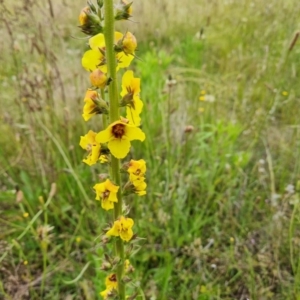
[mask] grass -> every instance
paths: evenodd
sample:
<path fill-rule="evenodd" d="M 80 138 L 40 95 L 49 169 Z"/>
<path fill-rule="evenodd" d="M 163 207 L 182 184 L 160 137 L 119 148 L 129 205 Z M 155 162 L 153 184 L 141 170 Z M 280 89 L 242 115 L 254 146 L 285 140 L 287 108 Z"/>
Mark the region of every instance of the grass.
<path fill-rule="evenodd" d="M 139 299 L 300 299 L 299 240 L 299 148 L 299 41 L 289 50 L 298 28 L 299 3 L 295 1 L 242 1 L 200 1 L 164 4 L 158 1 L 136 3 L 136 23 L 127 25 L 139 38 L 139 60 L 135 60 L 134 69 L 142 78 L 142 98 L 146 105 L 143 115 L 143 126 L 147 139 L 145 143 L 134 145 L 134 157 L 147 160 L 148 195 L 141 200 L 132 197 L 132 215 L 136 221 L 135 229 L 142 238 L 141 247 L 133 259 L 135 284 L 140 292 Z M 79 139 L 91 127 L 97 128 L 97 119 L 86 124 L 81 118 L 82 101 L 87 81 L 85 72 L 80 65 L 81 55 L 85 49 L 76 25 L 76 17 L 83 3 L 74 4 L 70 1 L 52 3 L 52 14 L 48 1 L 12 4 L 5 0 L 1 5 L 5 13 L 1 33 L 6 42 L 1 44 L 0 71 L 1 84 L 0 191 L 0 295 L 7 299 L 99 299 L 105 274 L 100 270 L 102 253 L 106 250 L 101 243 L 101 235 L 106 219 L 96 202 L 91 187 L 105 171 L 100 166 L 90 169 L 81 163 L 84 154 L 78 145 Z M 53 227 L 50 246 L 44 250 L 38 241 L 39 229 L 47 224 Z M 198 100 L 202 89 L 214 102 Z M 169 75 L 178 82 L 170 88 L 165 84 Z M 191 133 L 184 132 L 188 124 L 195 128 Z"/>

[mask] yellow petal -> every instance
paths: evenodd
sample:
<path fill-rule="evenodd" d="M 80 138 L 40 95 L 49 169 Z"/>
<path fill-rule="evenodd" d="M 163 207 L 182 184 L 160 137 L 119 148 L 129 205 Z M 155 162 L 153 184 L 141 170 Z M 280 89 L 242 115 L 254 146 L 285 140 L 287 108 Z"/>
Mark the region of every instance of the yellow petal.
<path fill-rule="evenodd" d="M 82 66 L 88 71 L 94 71 L 101 62 L 103 58 L 103 56 L 101 52 L 97 49 L 98 50 L 89 50 L 85 52 L 82 58 Z"/>
<path fill-rule="evenodd" d="M 109 236 L 119 236 L 119 232 L 115 226 L 114 226 L 109 230 L 107 231 L 106 235 Z"/>
<path fill-rule="evenodd" d="M 135 56 L 130 55 L 126 55 L 124 52 L 120 52 L 116 55 L 117 57 L 118 63 L 118 67 L 121 68 L 125 68 L 129 66 L 134 57 Z"/>
<path fill-rule="evenodd" d="M 125 225 L 127 228 L 131 228 L 134 224 L 134 223 L 133 219 L 129 218 L 125 218 L 123 217 Z"/>
<path fill-rule="evenodd" d="M 126 119 L 130 120 L 129 121 L 129 124 L 136 126 L 140 126 L 141 120 L 140 116 L 139 118 L 139 113 L 137 113 L 132 107 L 128 107 L 127 105 L 126 110 Z"/>
<path fill-rule="evenodd" d="M 111 125 L 104 130 L 98 133 L 95 138 L 96 142 L 101 143 L 106 143 L 111 139 L 113 138 L 112 131 L 111 133 L 111 128 L 112 126 Z"/>
<path fill-rule="evenodd" d="M 95 184 L 93 188 L 95 190 L 96 194 L 96 200 L 100 200 L 100 197 L 102 197 L 102 193 L 104 193 L 106 189 L 105 188 L 105 183 L 97 183 L 99 184 Z"/>
<path fill-rule="evenodd" d="M 131 141 L 132 140 L 137 140 L 144 141 L 145 137 L 145 135 L 143 131 L 140 128 L 132 126 L 127 125 L 125 128 L 125 134 L 127 138 Z"/>
<path fill-rule="evenodd" d="M 134 92 L 134 94 L 139 94 L 140 92 L 140 78 L 133 78 L 131 84 L 132 88 Z"/>
<path fill-rule="evenodd" d="M 89 39 L 89 44 L 92 49 L 96 49 L 105 47 L 105 39 L 103 34 L 101 33 L 98 34 L 94 36 Z"/>
<path fill-rule="evenodd" d="M 101 207 L 105 210 L 110 210 L 114 208 L 114 206 L 113 202 L 112 202 L 107 199 L 103 200 L 103 198 L 101 202 Z"/>
<path fill-rule="evenodd" d="M 125 72 L 122 78 L 122 89 L 126 91 L 126 95 L 127 93 L 127 87 L 130 87 L 131 86 L 131 82 L 133 78 L 133 71 L 131 70 L 129 70 Z"/>
<path fill-rule="evenodd" d="M 132 237 L 133 236 L 133 232 L 132 229 L 129 229 L 125 231 L 121 231 L 120 234 L 121 239 L 125 241 L 129 241 Z"/>
<path fill-rule="evenodd" d="M 106 189 L 110 191 L 110 192 L 117 193 L 119 189 L 119 186 L 114 185 L 108 178 L 105 182 L 105 185 Z"/>
<path fill-rule="evenodd" d="M 84 149 L 86 149 L 88 147 L 89 143 L 89 141 L 87 137 L 85 136 L 81 136 L 79 145 Z"/>
<path fill-rule="evenodd" d="M 88 155 L 88 157 L 82 160 L 83 162 L 90 166 L 91 166 L 96 163 L 94 162 L 90 159 L 90 155 Z"/>
<path fill-rule="evenodd" d="M 80 144 L 79 144 L 83 149 L 87 149 L 89 147 L 95 142 L 95 138 L 96 134 L 94 131 L 90 130 L 85 136 L 81 136 Z"/>
<path fill-rule="evenodd" d="M 123 34 L 121 32 L 117 32 L 117 30 L 114 34 L 114 41 L 116 45 L 118 41 L 123 38 Z"/>
<path fill-rule="evenodd" d="M 108 142 L 108 147 L 111 152 L 112 155 L 119 159 L 121 159 L 125 157 L 128 153 L 130 149 L 130 141 L 125 137 L 121 138 L 123 139 L 113 139 Z"/>
<path fill-rule="evenodd" d="M 88 121 L 91 117 L 95 115 L 96 113 L 91 114 L 89 113 L 83 113 L 82 116 L 85 121 Z"/>
<path fill-rule="evenodd" d="M 96 143 L 92 145 L 91 156 L 91 158 L 90 158 L 93 163 L 96 163 L 98 161 L 100 154 L 100 144 L 96 144 Z"/>

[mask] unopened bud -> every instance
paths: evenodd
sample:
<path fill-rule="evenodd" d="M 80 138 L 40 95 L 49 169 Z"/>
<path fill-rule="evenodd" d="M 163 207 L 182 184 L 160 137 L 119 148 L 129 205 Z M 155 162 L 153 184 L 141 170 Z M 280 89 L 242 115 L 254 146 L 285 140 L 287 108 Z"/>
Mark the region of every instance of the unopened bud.
<path fill-rule="evenodd" d="M 134 54 L 134 53 L 137 47 L 137 41 L 135 37 L 131 32 L 127 32 L 124 37 L 123 40 L 123 44 L 122 42 L 123 47 L 123 51 L 127 54 L 135 55 Z"/>
<path fill-rule="evenodd" d="M 88 6 L 84 7 L 81 11 L 79 15 L 79 21 L 82 32 L 88 35 L 95 35 L 99 33 L 103 32 L 103 28 L 101 24 L 101 21 L 98 15 L 97 16 L 97 11 L 95 7 L 92 3 L 88 3 Z"/>
<path fill-rule="evenodd" d="M 105 261 L 106 262 L 103 262 L 100 268 L 102 270 L 107 271 L 111 269 L 112 267 L 112 266 L 109 262 Z"/>
<path fill-rule="evenodd" d="M 127 0 L 121 0 L 119 5 L 117 7 L 117 11 L 115 17 L 116 20 L 128 20 L 132 15 L 132 2 L 129 3 Z"/>
<path fill-rule="evenodd" d="M 89 6 L 85 6 L 87 7 L 84 7 L 81 11 L 79 15 L 79 22 L 81 26 L 82 26 L 86 24 L 88 20 L 88 13 L 92 12 L 91 11 Z"/>
<path fill-rule="evenodd" d="M 96 69 L 90 75 L 90 80 L 92 85 L 99 88 L 104 89 L 107 84 L 107 78 L 106 74 L 101 71 L 102 70 Z"/>
<path fill-rule="evenodd" d="M 195 126 L 189 125 L 187 126 L 186 126 L 184 131 L 185 133 L 189 133 L 193 131 L 194 131 L 194 127 Z"/>
<path fill-rule="evenodd" d="M 116 52 L 121 52 L 122 50 L 125 54 L 130 55 L 134 55 L 134 53 L 137 47 L 137 41 L 135 37 L 131 32 L 127 32 L 120 40 L 118 40 L 117 44 L 114 49 L 115 49 Z"/>

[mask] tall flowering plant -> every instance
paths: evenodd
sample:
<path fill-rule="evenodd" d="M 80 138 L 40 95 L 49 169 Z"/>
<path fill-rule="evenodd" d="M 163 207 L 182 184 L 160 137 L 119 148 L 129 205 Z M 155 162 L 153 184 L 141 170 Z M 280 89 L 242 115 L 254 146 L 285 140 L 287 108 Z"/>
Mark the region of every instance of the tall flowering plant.
<path fill-rule="evenodd" d="M 90 84 L 84 97 L 84 103 L 82 117 L 86 121 L 101 116 L 103 129 L 100 133 L 89 130 L 80 140 L 80 146 L 87 151 L 87 156 L 82 161 L 89 166 L 100 163 L 109 165 L 109 178 L 94 185 L 95 199 L 99 201 L 101 208 L 111 214 L 112 222 L 105 232 L 110 241 L 114 241 L 114 254 L 105 254 L 105 261 L 103 269 L 109 271 L 105 280 L 106 289 L 99 294 L 105 299 L 112 298 L 125 299 L 125 284 L 129 281 L 128 273 L 134 269 L 129 262 L 130 251 L 125 251 L 124 247 L 129 245 L 135 237 L 134 230 L 134 220 L 128 216 L 129 209 L 124 203 L 125 197 L 132 193 L 142 196 L 146 194 L 146 185 L 145 181 L 146 165 L 144 159 L 134 160 L 125 160 L 131 149 L 131 140 L 145 141 L 145 134 L 140 128 L 141 120 L 140 115 L 144 105 L 140 97 L 140 79 L 135 77 L 133 71 L 128 69 L 135 56 L 137 45 L 136 37 L 129 31 L 122 33 L 115 30 L 115 21 L 126 20 L 131 17 L 132 9 L 132 2 L 121 0 L 118 4 L 114 4 L 113 0 L 97 0 L 97 5 L 90 3 L 83 8 L 79 16 L 80 27 L 82 31 L 89 36 L 88 42 L 90 49 L 83 54 L 82 65 L 85 70 L 89 72 Z M 122 72 L 122 83 L 118 83 L 117 72 Z M 120 173 L 126 173 L 126 180 L 122 182 Z"/>

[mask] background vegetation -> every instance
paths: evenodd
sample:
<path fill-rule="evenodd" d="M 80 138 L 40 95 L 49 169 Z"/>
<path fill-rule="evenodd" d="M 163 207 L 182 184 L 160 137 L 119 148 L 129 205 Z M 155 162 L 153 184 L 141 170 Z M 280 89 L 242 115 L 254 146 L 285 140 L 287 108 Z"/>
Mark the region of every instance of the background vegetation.
<path fill-rule="evenodd" d="M 134 147 L 135 157 L 147 159 L 148 194 L 141 201 L 133 198 L 134 208 L 131 213 L 136 221 L 135 229 L 143 238 L 140 251 L 133 258 L 135 283 L 140 291 L 139 299 L 300 299 L 299 158 L 300 49 L 299 42 L 294 43 L 299 27 L 300 2 L 295 0 L 222 0 L 208 1 L 200 0 L 164 1 L 155 0 L 134 2 L 134 23 L 121 24 L 136 33 L 139 40 L 139 61 L 135 60 L 135 72 L 142 77 L 142 99 L 147 104 L 142 116 L 147 141 Z M 81 162 L 85 154 L 79 146 L 79 139 L 96 120 L 87 125 L 81 118 L 83 99 L 88 80 L 80 61 L 85 48 L 85 37 L 79 32 L 77 16 L 85 2 L 65 0 L 23 0 L 15 1 L 1 0 L 0 84 L 1 96 L 0 118 L 0 299 L 100 299 L 99 293 L 103 288 L 103 273 L 100 269 L 103 248 L 100 244 L 102 229 L 107 220 L 96 202 L 91 188 L 105 170 L 98 166 L 91 170 Z M 48 224 L 52 227 L 48 249 L 42 248 L 39 238 Z M 70 284 L 66 284 L 83 272 L 82 276 Z M 205 92 L 204 101 L 198 100 Z"/>

